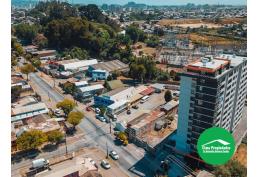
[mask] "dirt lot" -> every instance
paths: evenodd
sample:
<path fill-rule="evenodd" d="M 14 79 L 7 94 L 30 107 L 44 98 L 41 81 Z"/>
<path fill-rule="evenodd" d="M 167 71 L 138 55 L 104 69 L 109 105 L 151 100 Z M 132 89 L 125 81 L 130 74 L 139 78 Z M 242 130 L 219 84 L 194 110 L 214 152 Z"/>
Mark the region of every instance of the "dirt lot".
<path fill-rule="evenodd" d="M 246 167 L 247 167 L 247 145 L 245 144 L 241 144 L 238 148 L 233 158 L 234 159 L 238 161 L 243 165 Z"/>
<path fill-rule="evenodd" d="M 162 26 L 176 26 L 184 28 L 190 27 L 193 28 L 198 28 L 202 26 L 207 26 L 207 28 L 219 28 L 222 26 L 219 24 L 217 24 L 209 22 L 205 22 L 201 19 L 180 19 L 176 20 L 170 19 L 163 19 L 159 21 L 158 24 Z"/>
<path fill-rule="evenodd" d="M 175 36 L 180 39 L 181 38 L 189 37 L 189 38 L 193 43 L 207 45 L 207 46 L 212 45 L 210 46 L 217 45 L 223 45 L 225 46 L 234 45 L 238 46 L 241 45 L 241 42 L 236 40 L 224 38 L 223 37 L 211 36 L 202 34 L 192 33 L 191 34 L 183 35 L 185 34 Z"/>
<path fill-rule="evenodd" d="M 155 56 L 156 54 L 156 48 L 148 47 L 147 47 L 145 43 L 141 42 L 136 42 L 138 43 L 134 44 L 134 48 L 136 48 L 132 51 L 134 52 L 136 56 L 139 56 L 139 52 L 142 51 L 143 53 L 144 54 L 148 56 Z"/>
<path fill-rule="evenodd" d="M 158 22 L 159 25 L 164 26 L 177 26 L 185 28 L 190 27 L 194 28 L 198 28 L 202 26 L 207 26 L 207 28 L 218 28 L 223 26 L 221 25 L 230 24 L 238 24 L 246 21 L 246 18 L 223 18 L 225 19 L 221 19 L 216 23 L 213 21 L 208 19 L 202 20 L 204 19 L 163 19 Z"/>

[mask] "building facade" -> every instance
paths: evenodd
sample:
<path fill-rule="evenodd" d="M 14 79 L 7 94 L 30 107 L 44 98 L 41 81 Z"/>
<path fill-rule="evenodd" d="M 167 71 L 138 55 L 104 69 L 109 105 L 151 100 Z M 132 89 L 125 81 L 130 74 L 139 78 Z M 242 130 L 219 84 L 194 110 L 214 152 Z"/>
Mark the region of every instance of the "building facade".
<path fill-rule="evenodd" d="M 246 57 L 242 57 L 231 55 L 222 55 L 214 57 L 212 56 L 203 57 L 200 61 L 187 65 L 187 71 L 181 74 L 180 89 L 179 114 L 176 144 L 176 148 L 186 153 L 196 153 L 197 149 L 196 147 L 198 138 L 202 132 L 208 128 L 215 126 L 224 128 L 230 132 L 233 133 L 236 127 L 240 122 L 245 103 L 247 89 L 246 85 L 247 79 L 247 72 L 246 67 L 247 62 Z"/>

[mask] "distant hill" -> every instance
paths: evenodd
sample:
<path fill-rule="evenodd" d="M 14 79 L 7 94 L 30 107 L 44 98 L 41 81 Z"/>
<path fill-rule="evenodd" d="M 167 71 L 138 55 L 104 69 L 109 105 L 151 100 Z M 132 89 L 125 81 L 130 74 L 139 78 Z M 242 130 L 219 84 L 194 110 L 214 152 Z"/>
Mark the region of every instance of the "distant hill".
<path fill-rule="evenodd" d="M 38 2 L 38 0 L 11 0 L 11 4 L 13 7 L 26 8 L 31 8 L 35 6 Z"/>

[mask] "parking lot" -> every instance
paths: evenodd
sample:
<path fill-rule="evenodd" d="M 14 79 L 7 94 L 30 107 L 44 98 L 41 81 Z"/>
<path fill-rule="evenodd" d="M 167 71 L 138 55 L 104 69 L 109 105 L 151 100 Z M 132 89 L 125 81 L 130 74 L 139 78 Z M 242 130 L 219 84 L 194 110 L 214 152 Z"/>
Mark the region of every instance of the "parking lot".
<path fill-rule="evenodd" d="M 140 115 L 144 113 L 147 113 L 156 108 L 160 106 L 161 105 L 165 104 L 164 96 L 165 92 L 164 91 L 160 93 L 153 93 L 147 101 L 141 104 L 139 100 L 137 103 L 135 103 L 138 107 L 138 109 L 130 108 L 131 112 L 131 114 L 127 114 L 126 110 L 118 115 L 118 120 L 116 121 L 124 121 L 128 122 L 132 120 Z"/>
<path fill-rule="evenodd" d="M 98 172 L 104 176 L 105 177 L 113 176 L 122 177 L 128 177 L 118 166 L 116 160 L 113 160 L 110 156 L 109 159 L 106 159 L 106 154 L 100 150 L 95 148 L 87 148 L 89 149 L 84 149 L 84 153 L 81 154 L 83 155 L 78 156 L 71 160 L 68 160 L 58 164 L 51 166 L 51 171 L 44 172 L 38 175 L 42 177 L 50 175 L 50 174 L 64 169 L 68 167 L 73 166 L 77 164 L 85 158 L 91 158 L 96 164 L 98 168 Z M 111 166 L 111 168 L 109 169 L 104 169 L 100 164 L 103 159 L 108 162 Z"/>

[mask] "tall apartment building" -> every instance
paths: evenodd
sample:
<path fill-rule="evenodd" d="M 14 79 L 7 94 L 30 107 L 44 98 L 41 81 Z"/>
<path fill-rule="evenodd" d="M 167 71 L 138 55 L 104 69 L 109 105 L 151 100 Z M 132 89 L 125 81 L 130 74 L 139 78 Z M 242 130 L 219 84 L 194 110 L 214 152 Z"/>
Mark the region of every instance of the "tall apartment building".
<path fill-rule="evenodd" d="M 186 153 L 196 153 L 197 149 L 196 147 L 198 138 L 202 132 L 206 129 L 214 126 L 219 127 L 223 127 L 232 133 L 240 121 L 242 116 L 243 109 L 245 104 L 247 88 L 247 62 L 246 57 L 242 57 L 222 54 L 222 55 L 213 58 L 213 56 L 207 56 L 194 63 L 187 65 L 187 71 L 181 74 L 180 89 L 180 98 L 178 123 L 176 148 Z"/>

